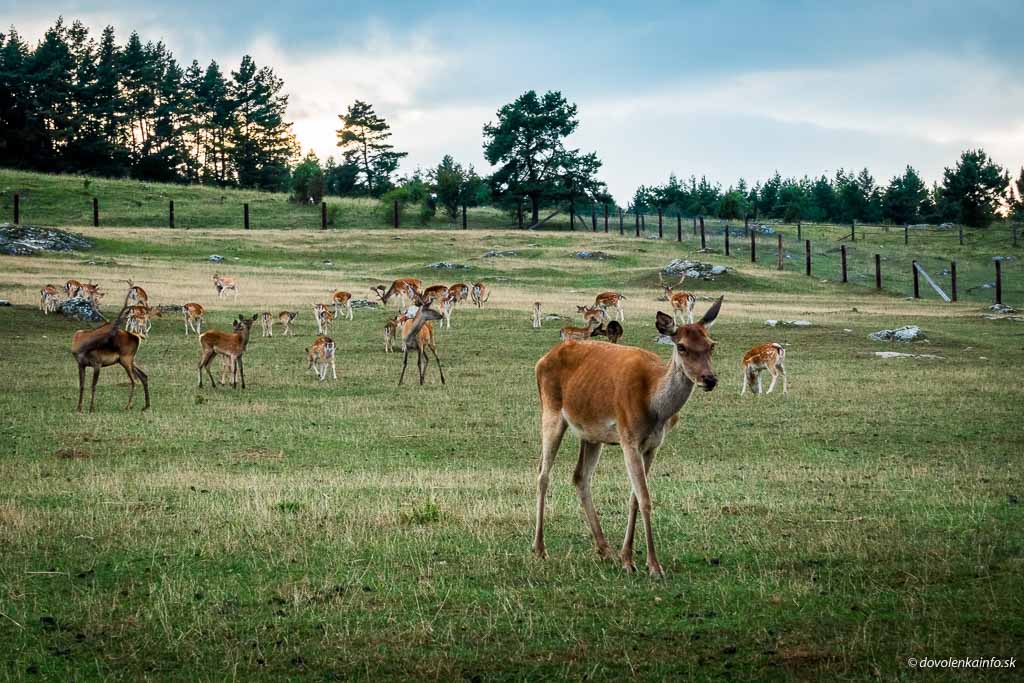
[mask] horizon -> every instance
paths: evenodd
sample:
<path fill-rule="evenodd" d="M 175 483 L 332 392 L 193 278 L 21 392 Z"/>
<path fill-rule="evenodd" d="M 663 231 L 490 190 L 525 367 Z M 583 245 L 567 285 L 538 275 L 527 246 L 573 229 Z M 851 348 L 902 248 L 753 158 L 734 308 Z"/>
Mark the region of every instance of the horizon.
<path fill-rule="evenodd" d="M 120 44 L 134 31 L 145 41 L 164 41 L 180 64 L 217 61 L 227 73 L 247 54 L 282 78 L 289 98 L 288 114 L 303 155 L 312 148 L 321 160 L 340 157 L 335 137 L 340 115 L 356 98 L 367 101 L 391 124 L 395 148 L 410 153 L 398 170 L 403 175 L 435 166 L 446 153 L 484 173 L 491 171 L 482 154 L 482 129 L 501 106 L 528 90 L 558 90 L 579 107 L 580 127 L 567 144 L 598 155 L 604 164 L 599 174 L 618 202 L 626 202 L 638 186 L 663 184 L 672 172 L 681 179 L 704 176 L 726 188 L 742 177 L 752 185 L 778 172 L 785 177 L 814 177 L 867 168 L 880 184 L 912 165 L 931 186 L 965 149 L 981 148 L 1012 173 L 1024 162 L 1024 87 L 1012 78 L 1024 61 L 1012 48 L 1012 8 L 989 2 L 983 10 L 939 2 L 913 8 L 887 9 L 884 23 L 872 7 L 850 10 L 793 5 L 767 9 L 740 2 L 728 9 L 656 6 L 625 11 L 606 6 L 562 6 L 545 14 L 550 20 L 528 32 L 522 29 L 531 12 L 475 6 L 459 14 L 448 7 L 350 3 L 346 19 L 333 19 L 323 2 L 300 2 L 281 8 L 267 4 L 262 18 L 240 17 L 230 2 L 211 9 L 199 3 L 151 3 L 144 13 L 121 0 L 82 3 L 64 13 L 4 3 L 8 22 L 33 46 L 61 14 L 67 23 L 80 19 L 95 38 L 106 24 L 114 25 Z M 727 26 L 733 41 L 719 40 L 718 26 Z M 676 31 L 679 22 L 702 30 Z M 799 40 L 800 49 L 787 48 L 785 42 Z M 333 38 L 342 46 L 321 44 Z M 271 21 L 282 10 L 287 18 Z"/>

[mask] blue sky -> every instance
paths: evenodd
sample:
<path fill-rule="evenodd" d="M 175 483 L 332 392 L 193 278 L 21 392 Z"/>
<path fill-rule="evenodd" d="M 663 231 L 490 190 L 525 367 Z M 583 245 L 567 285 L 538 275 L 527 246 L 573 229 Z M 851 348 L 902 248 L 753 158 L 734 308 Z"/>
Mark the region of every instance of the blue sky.
<path fill-rule="evenodd" d="M 602 175 L 618 199 L 626 200 L 638 184 L 662 183 L 670 173 L 706 175 L 727 185 L 742 175 L 752 181 L 775 172 L 801 175 L 868 166 L 881 181 L 912 164 L 932 180 L 966 147 L 982 146 L 1002 164 L 1017 170 L 1024 162 L 1024 5 L 1020 2 L 819 2 L 617 3 L 583 2 L 476 3 L 279 1 L 153 2 L 98 0 L 36 5 L 0 0 L 1 15 L 34 42 L 59 13 L 97 28 L 113 23 L 122 39 L 134 28 L 147 40 L 165 40 L 180 61 L 215 59 L 233 68 L 244 52 L 277 70 L 291 97 L 289 113 L 302 146 L 325 157 L 333 152 L 337 115 L 355 98 L 366 99 L 392 122 L 396 147 L 411 153 L 402 171 L 433 165 L 446 152 L 487 171 L 481 150 L 481 128 L 501 105 L 528 89 L 558 89 L 579 105 L 581 125 L 571 144 L 598 153 L 605 163 Z"/>

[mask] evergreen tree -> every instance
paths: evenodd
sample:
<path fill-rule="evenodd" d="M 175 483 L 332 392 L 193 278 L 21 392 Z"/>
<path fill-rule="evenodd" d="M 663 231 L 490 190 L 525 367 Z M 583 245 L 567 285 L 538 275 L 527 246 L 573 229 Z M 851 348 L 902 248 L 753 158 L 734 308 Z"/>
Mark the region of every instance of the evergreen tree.
<path fill-rule="evenodd" d="M 293 199 L 298 203 L 313 203 L 317 204 L 321 202 L 325 193 L 325 182 L 324 173 L 318 158 L 311 149 L 299 164 L 298 163 L 292 173 L 291 182 L 291 190 Z"/>
<path fill-rule="evenodd" d="M 0 34 L 0 165 L 30 167 L 30 150 L 40 143 L 44 133 L 38 126 L 31 100 L 31 91 L 27 73 L 30 52 L 13 26 L 8 35 Z"/>
<path fill-rule="evenodd" d="M 992 223 L 1009 182 L 1009 177 L 1005 170 L 993 162 L 982 149 L 964 151 L 955 167 L 945 169 L 939 209 L 947 216 L 955 216 L 955 220 L 972 227 L 986 227 Z"/>
<path fill-rule="evenodd" d="M 230 157 L 241 186 L 265 189 L 284 189 L 288 180 L 288 165 L 296 156 L 298 149 L 290 124 L 284 120 L 289 96 L 282 94 L 283 82 L 269 67 L 258 68 L 250 56 L 245 54 L 238 71 L 233 71 L 229 91 L 233 106 L 235 120 L 230 133 L 231 148 Z"/>
<path fill-rule="evenodd" d="M 903 174 L 893 177 L 883 194 L 882 203 L 882 213 L 885 220 L 900 225 L 920 222 L 922 214 L 922 206 L 928 196 L 928 189 L 914 168 L 908 165 Z"/>
<path fill-rule="evenodd" d="M 370 196 L 379 196 L 391 186 L 391 177 L 397 169 L 399 162 L 407 153 L 394 151 L 394 146 L 385 142 L 391 137 L 390 126 L 384 119 L 375 113 L 372 105 L 357 99 L 348 109 L 346 114 L 338 116 L 342 122 L 342 128 L 337 131 L 338 145 L 342 150 L 346 164 L 358 168 L 359 177 L 358 186 Z"/>

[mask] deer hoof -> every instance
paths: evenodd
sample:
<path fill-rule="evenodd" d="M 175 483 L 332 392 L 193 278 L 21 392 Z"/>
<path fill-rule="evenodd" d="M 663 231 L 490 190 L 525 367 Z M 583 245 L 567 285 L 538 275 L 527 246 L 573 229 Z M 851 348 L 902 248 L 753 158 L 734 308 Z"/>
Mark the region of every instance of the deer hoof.
<path fill-rule="evenodd" d="M 541 559 L 542 560 L 547 559 L 548 555 L 544 546 L 535 544 L 533 548 L 533 553 L 537 559 Z"/>
<path fill-rule="evenodd" d="M 605 545 L 597 548 L 597 552 L 601 559 L 606 560 L 613 560 L 617 558 L 616 552 L 609 546 Z"/>
<path fill-rule="evenodd" d="M 636 573 L 637 569 L 631 555 L 621 555 L 620 558 L 623 569 L 629 574 Z"/>
<path fill-rule="evenodd" d="M 648 563 L 648 569 L 649 575 L 653 578 L 664 578 L 665 573 L 661 565 L 657 561 L 653 561 Z"/>

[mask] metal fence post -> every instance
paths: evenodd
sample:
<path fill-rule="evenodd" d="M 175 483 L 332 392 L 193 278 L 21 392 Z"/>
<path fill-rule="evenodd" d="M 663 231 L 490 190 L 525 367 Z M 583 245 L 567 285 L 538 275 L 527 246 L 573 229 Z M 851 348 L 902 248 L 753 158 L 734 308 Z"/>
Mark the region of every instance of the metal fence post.
<path fill-rule="evenodd" d="M 784 261 L 783 238 L 781 233 L 777 233 L 777 270 L 782 271 L 784 268 Z"/>
<path fill-rule="evenodd" d="M 754 263 L 756 262 L 756 230 L 750 230 L 751 252 L 751 262 Z"/>
<path fill-rule="evenodd" d="M 1002 304 L 1002 288 L 1001 265 L 1001 261 L 995 261 L 996 278 L 995 285 L 995 304 Z"/>
<path fill-rule="evenodd" d="M 915 259 L 912 263 L 913 285 L 913 299 L 920 299 L 919 288 L 919 276 L 917 268 L 917 263 Z"/>
<path fill-rule="evenodd" d="M 880 254 L 874 254 L 875 270 L 875 281 L 876 289 L 882 289 L 881 265 Z"/>
<path fill-rule="evenodd" d="M 175 226 L 174 203 L 173 199 L 169 200 L 168 212 L 168 216 L 169 228 L 173 229 Z"/>

